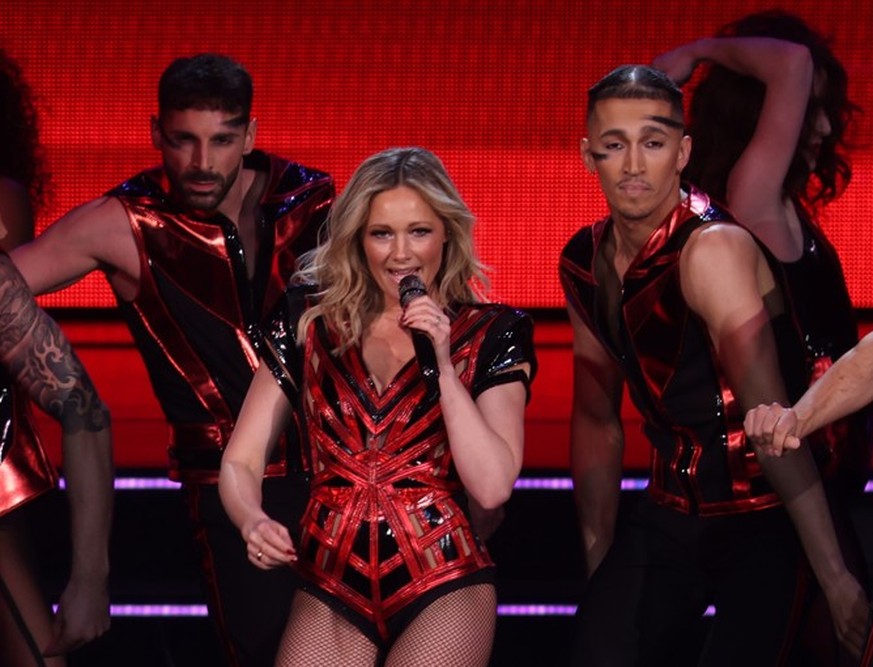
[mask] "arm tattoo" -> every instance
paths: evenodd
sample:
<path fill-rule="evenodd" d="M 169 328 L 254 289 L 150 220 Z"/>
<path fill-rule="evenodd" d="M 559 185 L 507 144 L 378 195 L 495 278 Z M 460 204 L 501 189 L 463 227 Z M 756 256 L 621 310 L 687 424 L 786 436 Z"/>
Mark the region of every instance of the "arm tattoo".
<path fill-rule="evenodd" d="M 109 428 L 109 412 L 99 397 L 89 377 L 57 324 L 37 306 L 24 281 L 8 257 L 0 255 L 0 362 L 15 380 L 41 408 L 60 422 L 64 432 L 70 434 L 86 431 L 94 432 Z"/>

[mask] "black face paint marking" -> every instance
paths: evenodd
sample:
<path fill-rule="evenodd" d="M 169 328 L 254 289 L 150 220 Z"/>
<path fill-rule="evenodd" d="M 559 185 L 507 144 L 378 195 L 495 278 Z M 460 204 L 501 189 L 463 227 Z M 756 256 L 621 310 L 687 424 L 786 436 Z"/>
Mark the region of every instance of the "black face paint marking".
<path fill-rule="evenodd" d="M 659 122 L 672 128 L 677 130 L 684 131 L 684 124 L 681 122 L 674 119 L 668 117 L 658 116 L 648 116 L 649 119 L 654 121 Z"/>

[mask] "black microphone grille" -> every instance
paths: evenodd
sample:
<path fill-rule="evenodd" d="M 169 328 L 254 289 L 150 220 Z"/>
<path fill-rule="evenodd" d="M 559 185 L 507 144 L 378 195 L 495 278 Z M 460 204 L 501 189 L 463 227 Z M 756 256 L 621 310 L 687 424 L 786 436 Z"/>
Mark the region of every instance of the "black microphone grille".
<path fill-rule="evenodd" d="M 403 308 L 407 307 L 411 301 L 418 297 L 425 296 L 427 292 L 425 285 L 419 276 L 415 274 L 410 274 L 403 277 L 399 284 L 399 293 L 400 303 Z"/>

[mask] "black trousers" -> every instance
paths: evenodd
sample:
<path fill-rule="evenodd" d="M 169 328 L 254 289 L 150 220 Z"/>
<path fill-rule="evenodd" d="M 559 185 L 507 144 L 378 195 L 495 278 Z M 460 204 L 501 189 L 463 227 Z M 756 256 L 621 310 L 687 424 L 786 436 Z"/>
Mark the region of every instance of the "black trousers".
<path fill-rule="evenodd" d="M 588 583 L 580 600 L 571 664 L 587 667 L 704 665 L 708 667 L 737 665 L 771 667 L 788 663 L 809 592 L 810 577 L 796 533 L 784 509 L 778 508 L 724 517 L 700 518 L 657 505 L 644 493 L 618 528 L 613 546 Z M 708 605 L 714 603 L 717 613 L 705 635 L 702 616 Z"/>
<path fill-rule="evenodd" d="M 236 667 L 272 667 L 290 611 L 293 594 L 298 584 L 298 578 L 294 571 L 287 567 L 264 571 L 253 566 L 247 559 L 245 543 L 221 505 L 217 485 L 186 485 L 182 490 L 189 507 L 191 522 L 201 561 L 203 577 L 207 590 L 209 611 L 223 642 L 229 665 Z M 265 478 L 262 489 L 264 509 L 270 517 L 288 526 L 295 541 L 299 535 L 299 523 L 308 498 L 308 486 L 303 474 L 293 474 L 285 478 Z"/>

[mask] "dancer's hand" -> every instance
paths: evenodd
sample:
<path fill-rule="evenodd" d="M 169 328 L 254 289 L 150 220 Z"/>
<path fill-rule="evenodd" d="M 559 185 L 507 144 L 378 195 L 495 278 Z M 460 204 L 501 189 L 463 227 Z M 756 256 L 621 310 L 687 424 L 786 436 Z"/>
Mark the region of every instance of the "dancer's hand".
<path fill-rule="evenodd" d="M 487 541 L 496 531 L 505 517 L 505 512 L 504 505 L 492 510 L 486 510 L 477 502 L 472 498 L 468 496 L 468 507 L 470 514 L 472 526 L 480 538 Z"/>
<path fill-rule="evenodd" d="M 855 658 L 859 658 L 864 648 L 867 636 L 870 609 L 866 595 L 856 579 L 846 570 L 839 581 L 827 588 L 824 592 L 827 599 L 836 633 L 839 640 L 843 645 Z"/>
<path fill-rule="evenodd" d="M 46 657 L 66 654 L 103 635 L 110 628 L 109 597 L 105 578 L 100 576 L 99 581 L 82 581 L 72 577 L 60 598 L 57 612 L 54 618 L 50 640 L 43 652 Z"/>
<path fill-rule="evenodd" d="M 271 519 L 259 518 L 248 525 L 244 525 L 241 532 L 246 542 L 248 558 L 252 564 L 261 569 L 266 570 L 285 565 L 289 565 L 297 560 L 296 550 L 286 526 Z"/>
<path fill-rule="evenodd" d="M 691 51 L 690 46 L 686 44 L 664 53 L 656 57 L 652 63 L 653 67 L 664 72 L 680 87 L 686 83 L 691 77 L 697 64 L 697 62 Z"/>
<path fill-rule="evenodd" d="M 747 412 L 744 422 L 744 427 L 748 437 L 756 449 L 760 448 L 764 453 L 774 456 L 781 456 L 786 449 L 797 449 L 801 443 L 800 439 L 797 435 L 798 421 L 797 415 L 793 409 L 784 407 L 777 403 L 773 403 L 769 405 L 760 405 Z"/>

